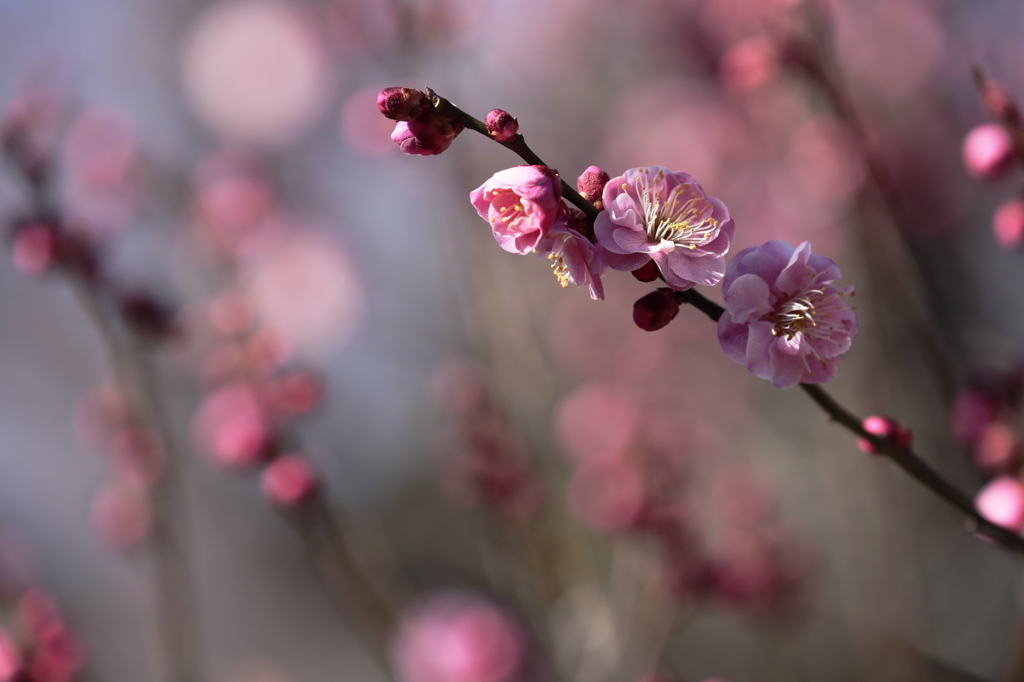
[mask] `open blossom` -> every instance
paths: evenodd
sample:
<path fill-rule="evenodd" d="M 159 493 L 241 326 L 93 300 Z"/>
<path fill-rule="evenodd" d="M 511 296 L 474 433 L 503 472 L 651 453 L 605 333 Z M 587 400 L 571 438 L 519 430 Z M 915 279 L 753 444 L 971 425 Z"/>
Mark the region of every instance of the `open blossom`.
<path fill-rule="evenodd" d="M 537 245 L 536 250 L 538 254 L 547 256 L 552 262 L 552 267 L 559 282 L 563 288 L 572 283 L 579 287 L 588 287 L 591 298 L 595 300 L 604 300 L 604 292 L 601 277 L 607 266 L 602 250 L 597 247 L 576 230 L 568 227 L 565 222 L 558 222 L 551 230 L 548 236 Z"/>
<path fill-rule="evenodd" d="M 534 250 L 549 233 L 561 214 L 561 183 L 556 173 L 545 166 L 523 166 L 510 168 L 499 172 L 470 194 L 471 201 L 480 216 L 490 223 L 496 240 L 503 249 L 512 253 L 525 254 Z"/>
<path fill-rule="evenodd" d="M 742 250 L 730 263 L 722 286 L 727 309 L 718 323 L 718 336 L 724 352 L 733 360 L 744 364 L 758 377 L 770 380 L 775 388 L 789 388 L 799 383 L 821 383 L 830 380 L 838 371 L 837 363 L 848 349 L 858 330 L 855 314 L 844 298 L 853 287 L 838 288 L 830 284 L 842 275 L 833 261 L 811 251 L 810 243 L 806 242 L 795 248 L 786 242 L 773 240 L 761 246 Z"/>
<path fill-rule="evenodd" d="M 735 225 L 723 203 L 706 195 L 692 175 L 657 166 L 630 169 L 609 181 L 603 191 L 604 211 L 596 218 L 595 231 L 599 245 L 606 249 L 608 264 L 617 270 L 636 270 L 653 259 L 668 285 L 679 290 L 686 290 L 697 284 L 712 286 L 718 283 L 725 273 L 725 254 L 729 248 L 735 232 Z"/>

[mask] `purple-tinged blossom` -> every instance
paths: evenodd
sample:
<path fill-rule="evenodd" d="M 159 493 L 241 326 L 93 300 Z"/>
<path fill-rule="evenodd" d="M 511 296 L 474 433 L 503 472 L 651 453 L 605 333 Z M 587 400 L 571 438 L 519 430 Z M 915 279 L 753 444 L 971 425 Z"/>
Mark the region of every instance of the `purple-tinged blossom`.
<path fill-rule="evenodd" d="M 480 187 L 470 193 L 471 202 L 479 215 L 491 224 L 493 234 L 501 248 L 511 253 L 524 254 L 533 251 L 550 232 L 561 215 L 562 209 L 560 179 L 554 171 L 544 166 L 531 166 L 521 165 L 498 172 Z"/>
<path fill-rule="evenodd" d="M 517 135 L 519 127 L 517 119 L 507 112 L 500 109 L 494 109 L 488 113 L 485 120 L 485 124 L 488 134 L 499 143 L 505 142 L 511 139 Z"/>
<path fill-rule="evenodd" d="M 858 330 L 856 316 L 844 297 L 853 292 L 853 287 L 837 288 L 830 283 L 841 277 L 840 270 L 833 261 L 811 251 L 810 242 L 795 246 L 774 239 L 761 246 L 742 250 L 729 264 L 723 283 L 723 294 L 727 308 L 718 323 L 718 334 L 722 350 L 734 361 L 744 364 L 757 376 L 771 381 L 776 388 L 790 388 L 799 383 L 823 383 L 834 377 L 838 370 L 838 362 L 849 348 Z"/>
<path fill-rule="evenodd" d="M 636 270 L 651 260 L 657 264 L 666 283 L 677 290 L 686 290 L 697 284 L 713 286 L 721 280 L 725 272 L 725 259 L 735 232 L 735 226 L 725 205 L 717 199 L 707 196 L 692 175 L 657 166 L 630 169 L 609 181 L 603 192 L 604 211 L 596 218 L 595 229 L 598 244 L 606 249 L 609 266 L 619 270 Z"/>

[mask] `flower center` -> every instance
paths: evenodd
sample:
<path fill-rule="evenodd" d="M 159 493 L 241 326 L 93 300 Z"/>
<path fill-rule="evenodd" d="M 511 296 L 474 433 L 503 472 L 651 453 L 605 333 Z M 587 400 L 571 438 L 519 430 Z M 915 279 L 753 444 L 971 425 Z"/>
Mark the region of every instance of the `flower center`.
<path fill-rule="evenodd" d="M 662 185 L 665 181 L 664 172 L 659 170 L 652 180 L 644 168 L 642 180 L 637 183 L 640 202 L 644 212 L 644 223 L 647 234 L 654 243 L 669 241 L 677 245 L 693 250 L 708 243 L 718 236 L 718 221 L 711 217 L 713 205 L 701 191 L 691 184 L 678 185 L 672 189 L 663 204 L 660 198 Z"/>
<path fill-rule="evenodd" d="M 801 333 L 808 342 L 829 340 L 834 341 L 841 337 L 850 335 L 850 324 L 846 313 L 850 308 L 843 298 L 847 291 L 830 288 L 808 288 L 797 294 L 779 301 L 772 312 L 762 318 L 775 324 L 772 330 L 773 336 L 791 339 Z M 818 356 L 814 343 L 809 343 L 808 347 L 813 355 Z M 809 285 L 816 286 L 817 275 Z"/>
<path fill-rule="evenodd" d="M 493 203 L 498 206 L 498 210 L 501 215 L 500 222 L 507 223 L 525 215 L 524 207 L 520 200 L 520 198 L 513 190 L 502 188 L 493 191 Z"/>
<path fill-rule="evenodd" d="M 552 261 L 552 270 L 562 288 L 567 288 L 569 283 L 569 268 L 565 261 L 562 252 L 554 252 L 547 255 L 548 259 Z"/>

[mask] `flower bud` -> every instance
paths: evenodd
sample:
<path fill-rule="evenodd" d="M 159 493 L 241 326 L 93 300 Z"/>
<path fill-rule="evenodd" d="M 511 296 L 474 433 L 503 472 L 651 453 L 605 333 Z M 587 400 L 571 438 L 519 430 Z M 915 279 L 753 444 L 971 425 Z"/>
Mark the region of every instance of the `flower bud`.
<path fill-rule="evenodd" d="M 458 134 L 464 129 L 463 125 L 455 122 L 448 118 L 437 116 L 432 110 L 428 109 L 416 120 L 399 122 L 390 138 L 399 145 L 402 153 L 422 156 L 439 154 L 446 150 Z"/>
<path fill-rule="evenodd" d="M 1015 250 L 1024 247 L 1024 199 L 1018 198 L 1003 202 L 993 214 L 992 227 L 996 240 L 1001 247 L 1007 250 Z"/>
<path fill-rule="evenodd" d="M 172 338 L 178 336 L 181 330 L 175 318 L 175 312 L 167 302 L 147 292 L 142 291 L 122 292 L 118 306 L 121 316 L 130 329 L 140 336 L 152 341 Z"/>
<path fill-rule="evenodd" d="M 892 441 L 899 448 L 908 448 L 912 441 L 912 432 L 906 427 L 892 419 L 884 416 L 874 415 L 864 419 L 861 426 L 868 432 L 881 438 Z M 857 442 L 858 448 L 867 454 L 880 454 L 880 450 L 866 438 L 859 438 Z"/>
<path fill-rule="evenodd" d="M 1016 429 L 1001 421 L 993 421 L 984 427 L 973 444 L 971 451 L 972 460 L 979 469 L 985 472 L 994 474 L 1011 470 L 1016 467 L 1019 461 L 1020 449 L 1020 437 Z"/>
<path fill-rule="evenodd" d="M 666 288 L 659 288 L 636 301 L 633 310 L 633 318 L 638 327 L 646 331 L 652 331 L 660 329 L 669 324 L 679 312 L 679 304 L 676 300 L 672 289 Z"/>
<path fill-rule="evenodd" d="M 604 209 L 602 198 L 603 191 L 605 186 L 610 181 L 610 176 L 600 168 L 596 166 L 589 166 L 578 179 L 577 184 L 578 191 L 591 203 L 595 205 L 598 209 Z"/>
<path fill-rule="evenodd" d="M 274 505 L 283 508 L 294 507 L 309 499 L 315 492 L 318 486 L 317 476 L 307 461 L 299 455 L 285 455 L 274 459 L 264 470 L 261 477 L 261 486 L 264 496 Z"/>
<path fill-rule="evenodd" d="M 653 260 L 649 260 L 646 264 L 632 271 L 631 274 L 638 280 L 646 283 L 658 280 L 660 273 L 657 263 Z"/>
<path fill-rule="evenodd" d="M 37 275 L 45 272 L 55 263 L 57 248 L 57 235 L 53 226 L 44 222 L 39 222 L 20 225 L 16 227 L 11 244 L 13 262 L 18 269 L 29 275 Z"/>
<path fill-rule="evenodd" d="M 962 157 L 968 171 L 976 177 L 986 180 L 998 180 L 1008 172 L 1013 165 L 1015 152 L 1013 140 L 1003 125 L 992 123 L 974 127 L 965 138 L 962 147 Z"/>
<path fill-rule="evenodd" d="M 500 109 L 494 109 L 486 115 L 485 126 L 490 136 L 494 138 L 497 142 L 505 142 L 511 139 L 518 133 L 519 125 L 517 119 L 507 112 Z"/>
<path fill-rule="evenodd" d="M 381 90 L 377 97 L 377 104 L 380 111 L 387 118 L 398 121 L 413 121 L 418 119 L 425 111 L 431 107 L 431 102 L 426 94 L 416 89 L 404 87 L 391 87 Z"/>

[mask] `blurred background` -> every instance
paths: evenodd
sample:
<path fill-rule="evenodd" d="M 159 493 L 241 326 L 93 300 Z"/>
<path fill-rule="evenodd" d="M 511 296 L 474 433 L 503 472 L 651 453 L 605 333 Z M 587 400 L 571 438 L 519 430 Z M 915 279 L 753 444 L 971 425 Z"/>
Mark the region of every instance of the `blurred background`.
<path fill-rule="evenodd" d="M 0 267 L 0 567 L 15 598 L 30 584 L 44 587 L 76 634 L 85 664 L 32 679 L 163 680 L 167 651 L 153 623 L 158 567 L 145 542 L 157 514 L 170 514 L 195 606 L 184 624 L 202 681 L 388 680 L 379 650 L 356 635 L 360 624 L 333 603 L 303 541 L 260 460 L 267 448 L 300 453 L 320 475 L 327 505 L 420 596 L 385 659 L 405 682 L 503 682 L 510 679 L 637 680 L 656 671 L 672 680 L 1024 680 L 1017 558 L 970 535 L 958 515 L 888 462 L 864 454 L 798 390 L 776 391 L 721 354 L 712 322 L 686 307 L 667 329 L 646 333 L 632 324 L 631 305 L 654 286 L 609 270 L 604 302 L 558 285 L 546 259 L 501 252 L 466 197 L 495 172 L 519 162 L 510 152 L 469 130 L 440 157 L 403 157 L 374 101 L 386 86 L 430 87 L 479 118 L 496 107 L 515 115 L 530 146 L 570 182 L 592 163 L 616 175 L 633 166 L 659 165 L 691 173 L 730 209 L 738 227 L 733 252 L 774 239 L 810 242 L 856 285 L 860 334 L 829 389 L 859 415 L 889 414 L 913 428 L 919 453 L 972 497 L 992 476 L 1017 476 L 1024 271 L 1015 249 L 1024 230 L 1024 211 L 1002 210 L 1022 194 L 1019 169 L 974 157 L 962 147 L 969 130 L 993 121 L 971 78 L 980 65 L 1013 96 L 1024 95 L 1024 7 L 1012 0 L 559 0 L 0 0 L 0 104 L 52 164 L 47 197 L 65 227 L 95 246 L 119 305 L 141 291 L 174 308 L 157 350 L 143 349 L 175 449 L 170 504 L 154 503 L 137 461 L 147 446 L 117 444 L 136 417 L 117 395 L 118 363 L 82 301 L 108 284 L 74 285 L 48 269 L 46 239 L 23 227 L 32 202 L 14 168 L 0 182 L 0 205 L 13 256 Z M 431 607 L 488 609 L 516 635 L 485 637 L 516 663 L 440 680 L 418 657 L 444 646 L 414 644 Z"/>

